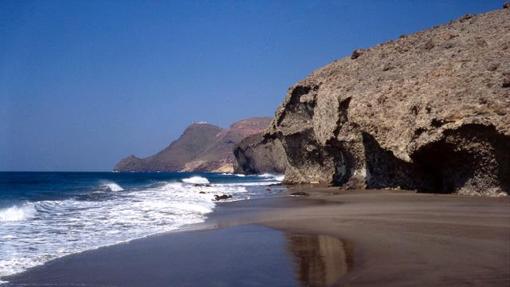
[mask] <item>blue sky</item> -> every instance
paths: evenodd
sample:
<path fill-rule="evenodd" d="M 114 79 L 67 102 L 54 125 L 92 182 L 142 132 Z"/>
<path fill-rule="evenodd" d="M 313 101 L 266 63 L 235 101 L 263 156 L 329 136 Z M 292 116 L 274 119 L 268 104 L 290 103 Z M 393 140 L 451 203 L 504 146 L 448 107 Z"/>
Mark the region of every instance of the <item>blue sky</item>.
<path fill-rule="evenodd" d="M 207 121 L 224 127 L 237 120 L 253 116 L 271 116 L 291 85 L 316 69 L 334 60 L 348 55 L 356 48 L 367 47 L 442 23 L 469 13 L 478 13 L 501 8 L 503 1 L 480 0 L 396 1 L 122 1 L 14 1 L 0 0 L 0 170 L 110 170 L 117 160 L 130 154 L 146 156 L 157 151 L 174 139 L 193 121 Z"/>

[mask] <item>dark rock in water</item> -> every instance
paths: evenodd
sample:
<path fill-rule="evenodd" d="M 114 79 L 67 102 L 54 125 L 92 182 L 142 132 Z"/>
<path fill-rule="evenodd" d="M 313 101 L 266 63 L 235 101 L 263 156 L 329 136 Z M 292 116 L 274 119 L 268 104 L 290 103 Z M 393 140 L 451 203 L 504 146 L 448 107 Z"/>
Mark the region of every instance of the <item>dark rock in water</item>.
<path fill-rule="evenodd" d="M 236 157 L 235 172 L 238 173 L 254 174 L 267 173 L 275 173 L 280 174 L 285 171 L 286 163 L 286 157 L 285 152 L 281 143 L 279 140 L 273 140 L 264 138 L 263 133 L 259 133 L 248 137 L 241 141 L 234 149 L 234 156 Z"/>
<path fill-rule="evenodd" d="M 510 2 L 506 2 L 503 4 L 503 8 L 506 9 L 510 9 Z"/>
<path fill-rule="evenodd" d="M 200 190 L 199 194 L 205 194 L 205 192 L 201 191 Z"/>
<path fill-rule="evenodd" d="M 195 123 L 186 128 L 181 136 L 167 147 L 156 154 L 143 159 L 134 156 L 130 156 L 120 161 L 113 169 L 117 171 L 141 171 L 145 172 L 160 171 L 198 171 L 221 172 L 233 172 L 233 168 L 235 160 L 233 153 L 233 149 L 235 145 L 248 136 L 261 132 L 268 127 L 271 119 L 262 117 L 260 118 L 252 118 L 239 121 L 231 125 L 227 130 L 207 123 Z"/>
<path fill-rule="evenodd" d="M 289 195 L 296 196 L 309 196 L 309 194 L 305 192 L 294 192 Z"/>
<path fill-rule="evenodd" d="M 510 83 L 505 69 L 510 66 L 510 32 L 509 28 L 510 10 L 504 9 L 476 16 L 468 15 L 456 21 L 366 49 L 360 58 L 358 52 L 353 54 L 356 61 L 346 58 L 334 62 L 314 72 L 310 76 L 291 87 L 284 101 L 277 111 L 271 126 L 263 136 L 265 143 L 282 144 L 287 160 L 285 183 L 321 183 L 359 188 L 398 188 L 432 192 L 497 195 L 510 191 Z M 252 158 L 248 155 L 243 161 L 248 163 Z M 493 67 L 496 62 L 501 68 Z"/>
<path fill-rule="evenodd" d="M 215 201 L 224 200 L 232 198 L 232 195 L 223 194 L 221 195 L 217 195 L 213 196 L 215 197 Z"/>

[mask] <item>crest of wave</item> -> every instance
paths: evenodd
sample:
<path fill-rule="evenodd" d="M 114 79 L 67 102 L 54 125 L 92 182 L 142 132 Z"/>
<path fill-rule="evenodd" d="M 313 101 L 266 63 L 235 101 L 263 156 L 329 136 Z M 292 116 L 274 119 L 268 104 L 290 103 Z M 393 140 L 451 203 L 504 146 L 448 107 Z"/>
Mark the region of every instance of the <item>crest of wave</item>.
<path fill-rule="evenodd" d="M 18 207 L 17 205 L 2 209 L 0 209 L 0 222 L 6 222 L 21 221 L 32 217 L 35 215 L 36 211 L 32 203 L 26 203 Z"/>

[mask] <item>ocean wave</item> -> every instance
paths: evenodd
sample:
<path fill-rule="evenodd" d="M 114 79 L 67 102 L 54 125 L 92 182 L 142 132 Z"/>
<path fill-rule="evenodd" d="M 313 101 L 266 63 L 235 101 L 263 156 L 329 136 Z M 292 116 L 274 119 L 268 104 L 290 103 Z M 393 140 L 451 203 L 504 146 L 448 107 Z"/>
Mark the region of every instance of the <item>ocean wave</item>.
<path fill-rule="evenodd" d="M 274 176 L 275 180 L 276 180 L 280 182 L 282 182 L 284 180 L 285 176 L 286 175 L 276 175 Z"/>
<path fill-rule="evenodd" d="M 261 173 L 263 174 L 258 174 L 257 177 L 265 178 L 274 177 L 274 175 L 270 173 Z"/>
<path fill-rule="evenodd" d="M 190 184 L 196 184 L 200 185 L 201 184 L 203 185 L 208 184 L 210 183 L 208 179 L 204 177 L 198 176 L 193 176 L 191 177 L 182 179 L 182 182 Z"/>
<path fill-rule="evenodd" d="M 185 225 L 200 223 L 204 221 L 208 213 L 212 212 L 215 206 L 214 196 L 220 194 L 229 194 L 234 196 L 234 200 L 249 198 L 246 187 L 220 184 L 194 185 L 181 182 L 164 182 L 142 189 L 125 191 L 121 193 L 115 193 L 103 200 L 85 200 L 79 197 L 62 200 L 50 200 L 26 203 L 0 210 L 0 238 L 7 238 L 0 249 L 0 277 L 13 274 L 44 263 L 49 260 L 70 254 L 128 241 L 154 234 L 178 229 Z M 187 182 L 206 183 L 197 177 Z"/>
<path fill-rule="evenodd" d="M 222 185 L 224 186 L 237 186 L 248 187 L 263 186 L 276 185 L 281 183 L 280 181 L 272 180 L 265 180 L 267 181 L 259 182 L 250 182 L 232 183 L 226 183 Z"/>
<path fill-rule="evenodd" d="M 121 186 L 114 182 L 106 182 L 101 185 L 101 189 L 107 191 L 116 192 L 125 190 Z"/>
<path fill-rule="evenodd" d="M 270 178 L 280 182 L 284 180 L 284 175 L 280 174 L 262 173 L 264 174 L 257 175 L 258 177 L 263 178 Z"/>
<path fill-rule="evenodd" d="M 0 222 L 8 222 L 23 221 L 33 217 L 35 215 L 36 211 L 33 204 L 29 203 L 25 203 L 20 206 L 16 205 L 6 208 L 0 209 Z"/>
<path fill-rule="evenodd" d="M 0 277 L 17 273 L 59 257 L 88 250 L 119 243 L 159 233 L 178 229 L 185 225 L 200 223 L 205 221 L 206 217 L 216 206 L 215 195 L 233 195 L 228 201 L 243 200 L 258 196 L 266 196 L 278 190 L 270 191 L 261 186 L 278 183 L 274 178 L 246 180 L 237 178 L 218 183 L 201 176 L 194 176 L 178 180 L 152 182 L 147 185 L 124 189 L 114 181 L 102 181 L 98 185 L 105 187 L 85 194 L 59 200 L 46 200 L 22 203 L 6 208 L 0 209 L 0 241 L 2 241 L 0 251 Z M 103 192 L 107 187 L 107 190 L 124 192 Z"/>
<path fill-rule="evenodd" d="M 246 175 L 244 174 L 228 173 L 221 173 L 221 175 L 230 176 L 242 177 L 246 177 Z"/>

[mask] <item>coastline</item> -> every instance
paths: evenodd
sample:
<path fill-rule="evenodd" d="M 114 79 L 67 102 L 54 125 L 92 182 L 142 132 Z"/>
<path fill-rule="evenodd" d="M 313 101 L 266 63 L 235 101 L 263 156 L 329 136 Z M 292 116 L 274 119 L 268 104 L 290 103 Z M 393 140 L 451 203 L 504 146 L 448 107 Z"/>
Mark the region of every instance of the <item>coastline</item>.
<path fill-rule="evenodd" d="M 5 140 L 0 145 L 0 211 L 0 287 L 29 286 L 251 286 L 355 287 L 374 286 L 510 286 L 510 79 L 510 1 L 454 1 L 450 3 L 415 1 L 408 3 L 306 3 L 178 3 L 104 3 L 0 3 L 7 16 L 2 34 L 5 39 L 5 76 L 0 76 L 2 85 Z M 249 113 L 252 117 L 231 121 Z"/>
<path fill-rule="evenodd" d="M 268 198 L 220 203 L 204 223 L 189 226 L 180 232 L 170 232 L 131 241 L 127 243 L 102 248 L 64 257 L 8 278 L 13 283 L 6 285 L 41 283 L 36 275 L 64 279 L 65 275 L 55 273 L 51 266 L 67 260 L 81 260 L 87 256 L 91 269 L 95 260 L 114 250 L 121 250 L 106 270 L 123 263 L 125 258 L 134 252 L 133 245 L 142 249 L 149 248 L 153 254 L 139 254 L 140 265 L 132 265 L 143 273 L 152 262 L 169 266 L 182 265 L 182 258 L 169 257 L 162 261 L 153 250 L 163 250 L 175 245 L 175 237 L 187 237 L 179 248 L 191 254 L 199 242 L 204 250 L 215 247 L 218 252 L 214 255 L 206 252 L 197 257 L 209 262 L 214 257 L 232 252 L 240 258 L 251 257 L 243 252 L 241 246 L 262 246 L 267 238 L 278 238 L 295 234 L 307 234 L 340 239 L 350 251 L 343 254 L 348 265 L 321 261 L 312 266 L 300 264 L 310 270 L 319 265 L 330 271 L 314 275 L 314 286 L 365 286 L 379 284 L 398 286 L 420 285 L 427 286 L 504 286 L 510 282 L 510 198 L 487 198 L 446 195 L 423 194 L 411 192 L 387 190 L 343 192 L 335 188 L 323 188 L 298 186 L 289 188 L 288 193 L 299 191 L 306 192 L 310 196 Z M 240 249 L 233 248 L 228 238 L 243 234 L 243 227 L 255 232 L 255 237 L 250 236 L 239 240 Z M 268 255 L 261 255 L 257 266 L 263 266 L 279 260 Z M 278 280 L 289 276 L 288 266 L 298 268 L 295 263 L 286 266 Z M 308 270 L 294 270 L 294 280 L 300 279 Z M 68 270 L 64 273 L 74 278 L 73 272 L 83 272 L 83 264 L 80 269 Z M 280 239 L 274 239 L 277 247 L 268 248 L 273 251 L 282 249 Z M 156 271 L 161 275 L 173 273 L 169 267 Z M 118 276 L 125 279 L 138 275 L 125 272 Z M 327 274 L 341 274 L 341 277 L 325 280 Z M 204 240 L 211 237 L 225 240 L 211 240 L 209 248 Z M 188 272 L 202 272 L 189 267 Z M 105 275 L 104 280 L 112 279 L 112 275 Z M 291 281 L 285 281 L 285 286 L 292 286 Z M 321 245 L 314 243 L 318 253 Z M 110 282 L 102 282 L 111 286 L 118 286 Z M 286 247 L 296 253 L 296 248 Z M 323 281 L 316 279 L 322 275 Z M 321 242 L 315 239 L 307 241 Z"/>

